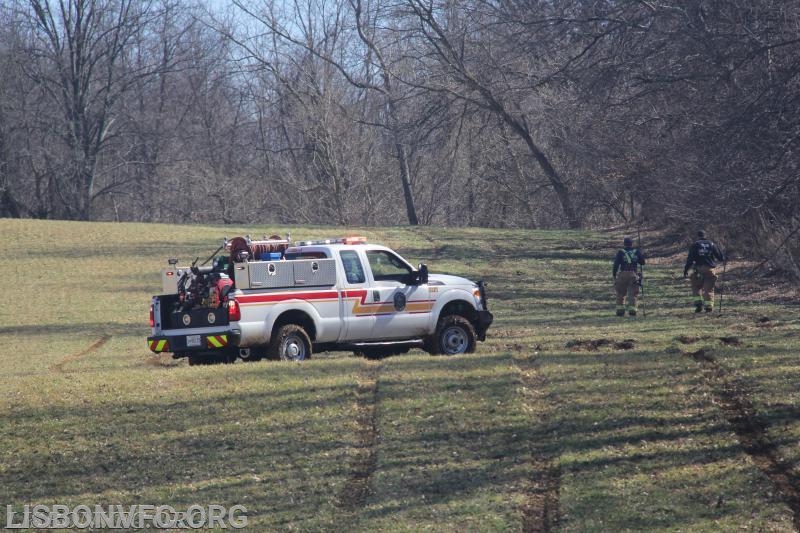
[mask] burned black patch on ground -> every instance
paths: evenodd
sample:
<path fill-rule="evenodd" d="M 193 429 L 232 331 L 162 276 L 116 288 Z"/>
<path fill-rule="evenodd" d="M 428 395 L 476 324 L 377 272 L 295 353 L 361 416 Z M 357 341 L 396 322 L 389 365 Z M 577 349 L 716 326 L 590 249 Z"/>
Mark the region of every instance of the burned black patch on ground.
<path fill-rule="evenodd" d="M 572 351 L 596 351 L 601 348 L 606 347 L 616 350 L 629 350 L 634 348 L 636 343 L 635 339 L 625 339 L 621 341 L 616 341 L 610 338 L 600 338 L 602 339 L 588 340 L 583 340 L 577 339 L 569 341 L 564 345 Z"/>
<path fill-rule="evenodd" d="M 613 347 L 617 350 L 629 350 L 635 348 L 635 339 L 625 339 L 614 343 Z"/>
<path fill-rule="evenodd" d="M 764 316 L 757 319 L 756 322 L 756 327 L 764 329 L 776 329 L 784 326 L 787 324 L 783 321 L 779 320 L 774 320 L 768 317 Z"/>
<path fill-rule="evenodd" d="M 566 343 L 566 347 L 574 351 L 586 350 L 587 351 L 595 351 L 601 347 L 611 345 L 614 341 L 610 339 L 598 339 L 594 340 L 571 340 Z"/>
<path fill-rule="evenodd" d="M 686 352 L 686 355 L 690 356 L 696 361 L 701 362 L 714 363 L 715 361 L 714 357 L 708 352 L 704 349 L 701 349 L 694 352 Z"/>
<path fill-rule="evenodd" d="M 740 346 L 743 344 L 738 337 L 732 336 L 725 336 L 723 337 L 719 337 L 719 341 L 723 344 L 727 346 Z"/>
<path fill-rule="evenodd" d="M 539 352 L 543 350 L 540 344 L 532 345 L 523 345 L 519 343 L 514 343 L 512 344 L 506 344 L 505 349 L 513 353 L 524 353 L 527 351 L 532 350 L 535 352 Z"/>

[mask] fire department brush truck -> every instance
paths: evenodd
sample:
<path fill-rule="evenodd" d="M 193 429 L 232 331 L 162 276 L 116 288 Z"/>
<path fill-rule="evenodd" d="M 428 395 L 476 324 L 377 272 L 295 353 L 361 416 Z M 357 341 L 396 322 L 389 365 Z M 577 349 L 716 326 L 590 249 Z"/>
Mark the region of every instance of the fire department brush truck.
<path fill-rule="evenodd" d="M 234 362 L 238 358 L 248 362 L 265 358 L 277 360 L 305 360 L 320 351 L 347 350 L 372 359 L 406 352 L 415 345 L 432 354 L 453 355 L 474 352 L 477 340 L 484 341 L 494 316 L 488 311 L 484 283 L 450 275 L 430 274 L 424 263 L 415 268 L 392 249 L 368 242 L 361 236 L 293 243 L 276 235 L 256 241 L 245 236 L 227 240 L 201 265 L 178 266 L 178 259 L 169 259 L 169 267 L 162 270 L 163 294 L 152 297 L 150 313 L 151 336 L 146 341 L 154 353 L 170 352 L 174 358 L 187 357 L 190 365 Z"/>

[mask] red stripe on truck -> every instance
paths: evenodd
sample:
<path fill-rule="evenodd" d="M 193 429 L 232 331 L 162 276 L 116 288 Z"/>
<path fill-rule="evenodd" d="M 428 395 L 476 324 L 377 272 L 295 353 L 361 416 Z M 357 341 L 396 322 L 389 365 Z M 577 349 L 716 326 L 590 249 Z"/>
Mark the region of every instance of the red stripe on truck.
<path fill-rule="evenodd" d="M 236 300 L 241 304 L 270 303 L 292 300 L 323 300 L 338 299 L 339 295 L 338 291 L 332 291 L 317 291 L 299 292 L 295 291 L 280 293 L 273 293 L 246 295 L 237 296 Z"/>

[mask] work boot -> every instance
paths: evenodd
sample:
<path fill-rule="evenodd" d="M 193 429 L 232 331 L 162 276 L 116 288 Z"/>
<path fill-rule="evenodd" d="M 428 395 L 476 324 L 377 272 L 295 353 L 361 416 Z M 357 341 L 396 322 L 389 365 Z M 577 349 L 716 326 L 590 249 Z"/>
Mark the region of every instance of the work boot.
<path fill-rule="evenodd" d="M 637 311 L 635 310 L 629 310 L 628 313 L 631 316 L 635 316 L 637 315 Z"/>
<path fill-rule="evenodd" d="M 625 313 L 624 309 L 620 310 L 617 310 L 615 315 L 621 317 L 625 315 Z"/>
<path fill-rule="evenodd" d="M 708 313 L 712 312 L 713 308 L 710 306 L 705 306 L 705 312 Z"/>
<path fill-rule="evenodd" d="M 697 313 L 699 313 L 703 311 L 703 306 L 701 303 L 697 303 L 699 304 L 696 304 L 694 312 Z"/>

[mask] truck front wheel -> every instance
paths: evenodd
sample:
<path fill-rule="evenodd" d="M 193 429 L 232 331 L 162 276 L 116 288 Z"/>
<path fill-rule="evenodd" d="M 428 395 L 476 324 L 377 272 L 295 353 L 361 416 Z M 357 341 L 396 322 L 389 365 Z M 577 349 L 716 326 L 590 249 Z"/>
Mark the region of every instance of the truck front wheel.
<path fill-rule="evenodd" d="M 309 336 L 301 326 L 294 324 L 286 324 L 277 329 L 268 348 L 268 354 L 271 359 L 291 361 L 300 361 L 310 358 L 312 353 L 311 342 Z"/>
<path fill-rule="evenodd" d="M 439 323 L 433 335 L 425 340 L 425 349 L 431 354 L 455 355 L 465 353 L 471 353 L 475 351 L 476 343 L 476 334 L 473 325 L 465 318 L 459 315 L 450 315 L 440 319 Z"/>

